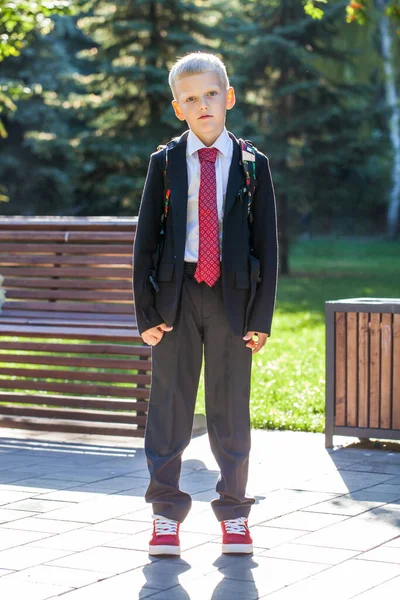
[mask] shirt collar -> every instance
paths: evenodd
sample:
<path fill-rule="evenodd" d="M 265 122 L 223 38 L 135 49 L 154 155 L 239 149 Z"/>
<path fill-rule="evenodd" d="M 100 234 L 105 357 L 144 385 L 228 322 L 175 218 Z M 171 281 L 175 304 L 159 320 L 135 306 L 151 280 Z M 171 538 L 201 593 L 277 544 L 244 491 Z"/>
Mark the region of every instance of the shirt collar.
<path fill-rule="evenodd" d="M 225 127 L 222 132 L 212 146 L 216 148 L 226 157 L 228 156 L 231 140 Z M 200 149 L 206 147 L 196 134 L 195 135 L 191 129 L 188 134 L 187 143 L 187 155 L 192 155 Z"/>

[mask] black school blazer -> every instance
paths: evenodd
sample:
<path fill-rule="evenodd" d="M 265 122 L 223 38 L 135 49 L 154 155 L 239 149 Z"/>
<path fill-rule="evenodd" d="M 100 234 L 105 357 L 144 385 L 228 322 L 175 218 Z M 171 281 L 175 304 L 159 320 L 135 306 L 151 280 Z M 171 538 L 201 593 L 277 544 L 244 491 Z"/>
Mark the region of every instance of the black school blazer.
<path fill-rule="evenodd" d="M 241 159 L 239 143 L 235 136 L 228 132 L 233 142 L 233 155 L 228 180 L 223 220 L 222 265 L 223 296 L 227 315 L 233 333 L 241 337 L 248 331 L 270 333 L 276 295 L 278 264 L 278 252 L 276 206 L 274 191 L 267 157 L 260 152 L 256 151 L 257 187 L 253 201 L 254 222 L 249 226 L 247 214 L 247 198 L 243 191 L 245 180 Z M 169 325 L 174 324 L 182 287 L 186 233 L 188 186 L 186 155 L 187 130 L 179 139 L 176 145 L 168 151 L 168 171 L 171 194 L 163 254 L 156 275 L 160 290 L 156 293 L 149 280 L 149 273 L 155 265 L 160 229 L 160 222 L 164 207 L 163 151 L 159 150 L 151 155 L 148 171 L 140 207 L 133 256 L 133 288 L 136 316 L 139 333 L 164 322 Z"/>

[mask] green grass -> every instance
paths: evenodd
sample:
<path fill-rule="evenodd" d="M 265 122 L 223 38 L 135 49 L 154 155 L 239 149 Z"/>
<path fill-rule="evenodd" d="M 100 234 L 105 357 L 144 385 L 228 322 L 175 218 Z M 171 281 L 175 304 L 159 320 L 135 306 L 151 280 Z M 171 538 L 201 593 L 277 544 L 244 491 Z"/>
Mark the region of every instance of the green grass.
<path fill-rule="evenodd" d="M 359 297 L 379 297 L 389 298 L 400 297 L 400 243 L 389 243 L 385 241 L 329 239 L 319 240 L 299 241 L 291 248 L 291 264 L 292 276 L 279 278 L 276 308 L 271 335 L 264 348 L 253 357 L 251 408 L 252 426 L 256 428 L 285 429 L 322 432 L 324 427 L 325 383 L 325 301 Z M 204 388 L 202 379 L 198 397 L 196 411 L 204 413 Z"/>

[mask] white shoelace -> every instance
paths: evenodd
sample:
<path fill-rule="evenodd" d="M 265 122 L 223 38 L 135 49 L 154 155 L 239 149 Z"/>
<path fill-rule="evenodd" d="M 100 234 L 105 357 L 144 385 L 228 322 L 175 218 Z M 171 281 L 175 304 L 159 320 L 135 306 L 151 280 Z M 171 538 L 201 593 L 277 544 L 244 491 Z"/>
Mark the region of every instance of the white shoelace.
<path fill-rule="evenodd" d="M 174 520 L 169 519 L 159 515 L 152 515 L 152 518 L 155 519 L 155 531 L 156 535 L 177 535 L 177 528 L 178 522 Z"/>
<path fill-rule="evenodd" d="M 240 517 L 240 518 L 229 520 L 224 520 L 226 531 L 229 534 L 234 534 L 245 535 L 246 533 L 246 518 L 244 517 Z"/>

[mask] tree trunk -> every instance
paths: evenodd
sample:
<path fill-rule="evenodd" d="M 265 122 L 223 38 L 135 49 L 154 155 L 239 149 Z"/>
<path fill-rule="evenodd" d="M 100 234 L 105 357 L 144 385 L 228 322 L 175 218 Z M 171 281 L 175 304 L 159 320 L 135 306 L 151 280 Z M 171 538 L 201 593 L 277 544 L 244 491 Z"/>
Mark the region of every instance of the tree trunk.
<path fill-rule="evenodd" d="M 378 24 L 380 36 L 380 41 L 384 70 L 384 81 L 386 102 L 390 111 L 388 127 L 391 144 L 393 152 L 392 180 L 387 215 L 387 234 L 390 238 L 395 239 L 397 233 L 400 207 L 400 114 L 399 99 L 396 84 L 396 75 L 393 66 L 393 57 L 390 24 L 389 20 L 384 11 L 388 3 L 387 0 L 377 0 L 377 5 L 380 11 L 378 19 Z"/>

